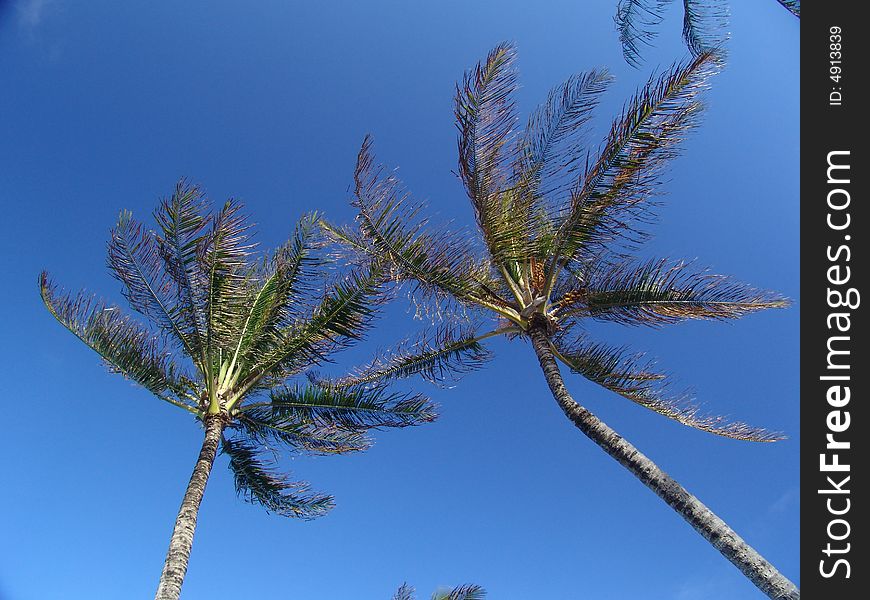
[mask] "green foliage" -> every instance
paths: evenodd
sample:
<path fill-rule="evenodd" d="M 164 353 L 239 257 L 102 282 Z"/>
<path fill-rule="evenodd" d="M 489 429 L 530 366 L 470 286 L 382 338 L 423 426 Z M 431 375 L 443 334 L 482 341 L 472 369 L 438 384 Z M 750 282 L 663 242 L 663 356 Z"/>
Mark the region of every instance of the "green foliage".
<path fill-rule="evenodd" d="M 386 280 L 381 266 L 373 263 L 337 276 L 328 285 L 318 215 L 308 215 L 299 222 L 290 240 L 273 253 L 261 254 L 249 239 L 249 227 L 240 203 L 230 200 L 213 213 L 200 190 L 182 181 L 155 212 L 156 232 L 148 229 L 123 211 L 108 243 L 108 265 L 130 307 L 144 318 L 141 323 L 120 309 L 82 293 L 73 296 L 59 291 L 44 272 L 39 279 L 42 299 L 55 318 L 101 356 L 111 370 L 126 376 L 160 398 L 205 420 L 208 415 L 220 415 L 225 426 L 220 450 L 229 457 L 239 495 L 285 516 L 316 517 L 330 508 L 332 498 L 308 492 L 306 484 L 292 483 L 275 472 L 276 464 L 261 449 L 279 447 L 291 452 L 331 454 L 363 450 L 371 443 L 365 432 L 375 428 L 411 426 L 435 420 L 434 405 L 421 395 L 392 394 L 381 388 L 325 389 L 290 379 L 330 360 L 333 354 L 361 340 L 372 325 Z"/>
<path fill-rule="evenodd" d="M 486 596 L 486 592 L 482 587 L 472 584 L 467 584 L 450 589 L 439 590 L 432 594 L 431 600 L 483 600 Z M 414 589 L 405 582 L 397 591 L 391 600 L 415 600 Z"/>
<path fill-rule="evenodd" d="M 325 227 L 362 264 L 381 264 L 396 284 L 410 283 L 415 303 L 455 301 L 468 322 L 495 316 L 495 330 L 480 335 L 472 325 L 450 326 L 399 346 L 349 377 L 326 383 L 336 388 L 369 384 L 417 374 L 437 382 L 481 365 L 488 358 L 479 342 L 494 335 L 518 336 L 543 323 L 555 355 L 576 373 L 643 406 L 692 427 L 729 437 L 759 441 L 778 439 L 775 434 L 715 417 L 702 416 L 688 394 L 671 394 L 669 378 L 637 364 L 637 356 L 625 349 L 615 349 L 590 341 L 582 330 L 584 319 L 607 320 L 629 325 L 663 326 L 689 319 L 730 319 L 788 304 L 779 294 L 757 290 L 726 277 L 692 269 L 683 262 L 635 259 L 628 254 L 645 240 L 643 226 L 654 219 L 654 203 L 666 165 L 677 153 L 686 133 L 696 125 L 702 110 L 701 95 L 720 66 L 720 59 L 709 50 L 650 79 L 625 106 L 596 152 L 588 148 L 589 124 L 593 110 L 611 78 L 604 70 L 580 74 L 553 89 L 544 105 L 533 112 L 524 131 L 514 133 L 516 76 L 513 47 L 502 43 L 463 78 L 456 91 L 455 110 L 458 132 L 459 172 L 476 218 L 478 240 L 431 227 L 418 204 L 403 190 L 394 175 L 373 167 L 370 138 L 365 139 L 358 161 L 354 206 L 358 209 L 358 229 Z"/>

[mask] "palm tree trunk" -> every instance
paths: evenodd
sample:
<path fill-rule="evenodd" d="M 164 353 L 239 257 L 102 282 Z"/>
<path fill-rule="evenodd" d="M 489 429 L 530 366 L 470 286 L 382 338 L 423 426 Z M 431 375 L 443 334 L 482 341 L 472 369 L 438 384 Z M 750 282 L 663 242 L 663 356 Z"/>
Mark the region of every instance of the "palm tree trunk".
<path fill-rule="evenodd" d="M 572 398 L 565 386 L 557 363 L 552 352 L 546 331 L 542 326 L 532 326 L 528 332 L 550 390 L 565 414 L 579 429 L 659 496 L 742 572 L 763 592 L 770 598 L 778 600 L 797 600 L 800 596 L 798 588 L 748 544 L 721 519 L 665 472 L 612 429 Z"/>
<path fill-rule="evenodd" d="M 205 420 L 205 435 L 201 450 L 185 493 L 175 524 L 156 595 L 156 600 L 177 600 L 180 596 L 182 584 L 186 573 L 196 525 L 198 511 L 215 458 L 224 426 L 222 415 L 206 415 Z"/>

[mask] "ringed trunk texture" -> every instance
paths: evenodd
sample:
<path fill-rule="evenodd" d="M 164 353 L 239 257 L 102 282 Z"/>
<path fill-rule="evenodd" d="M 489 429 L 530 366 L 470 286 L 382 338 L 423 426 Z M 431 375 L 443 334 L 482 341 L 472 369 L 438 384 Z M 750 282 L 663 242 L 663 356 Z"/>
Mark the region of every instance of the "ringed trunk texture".
<path fill-rule="evenodd" d="M 730 561 L 768 597 L 778 600 L 797 600 L 800 596 L 799 589 L 749 545 L 721 519 L 652 461 L 602 421 L 572 398 L 565 386 L 557 363 L 552 352 L 545 328 L 534 326 L 529 331 L 530 338 L 551 392 L 567 417 L 586 435 L 660 497 Z"/>
<path fill-rule="evenodd" d="M 216 455 L 224 426 L 222 415 L 206 415 L 205 420 L 205 435 L 201 450 L 188 485 L 176 520 L 156 595 L 156 600 L 178 600 L 187 568 L 196 525 L 198 512 Z"/>

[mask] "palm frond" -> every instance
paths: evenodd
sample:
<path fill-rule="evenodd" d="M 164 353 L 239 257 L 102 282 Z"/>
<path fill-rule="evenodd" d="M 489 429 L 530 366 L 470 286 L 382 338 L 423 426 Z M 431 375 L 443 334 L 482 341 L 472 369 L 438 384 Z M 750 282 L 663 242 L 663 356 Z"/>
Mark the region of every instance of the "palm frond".
<path fill-rule="evenodd" d="M 671 263 L 665 258 L 639 264 L 622 263 L 592 270 L 584 275 L 582 286 L 564 296 L 569 300 L 558 305 L 560 317 L 590 317 L 632 325 L 659 326 L 688 319 L 704 319 L 719 320 L 739 318 L 749 313 L 771 308 L 782 308 L 788 305 L 787 300 L 775 293 L 755 289 L 726 277 L 692 269 L 685 263 Z"/>
<path fill-rule="evenodd" d="M 342 429 L 350 431 L 358 431 L 388 427 L 406 427 L 434 421 L 437 416 L 434 404 L 427 398 L 418 394 L 389 393 L 383 387 L 367 388 L 359 387 L 341 388 L 312 385 L 298 385 L 279 388 L 272 391 L 270 405 L 259 407 L 255 405 L 249 411 L 242 407 L 244 415 L 251 415 L 253 410 L 260 414 L 267 413 L 270 419 L 280 422 L 313 425 L 317 427 Z"/>
<path fill-rule="evenodd" d="M 685 43 L 694 56 L 699 56 L 707 52 L 721 49 L 728 38 L 729 10 L 727 2 L 720 0 L 683 0 L 684 7 L 683 36 Z"/>
<path fill-rule="evenodd" d="M 511 136 L 516 120 L 515 104 L 512 96 L 517 88 L 516 71 L 514 67 L 515 49 L 511 44 L 503 43 L 492 50 L 484 61 L 465 74 L 461 85 L 457 85 L 454 103 L 454 110 L 458 132 L 459 172 L 473 207 L 478 225 L 493 261 L 499 265 L 524 258 L 522 251 L 518 248 L 525 233 L 522 221 L 514 218 L 509 208 L 514 203 L 513 192 L 509 191 L 509 166 L 515 163 L 518 148 Z"/>
<path fill-rule="evenodd" d="M 667 375 L 654 370 L 652 362 L 644 359 L 644 355 L 629 352 L 626 348 L 616 348 L 589 341 L 585 335 L 580 335 L 571 340 L 562 335 L 555 340 L 553 348 L 557 357 L 575 373 L 644 407 L 690 427 L 725 437 L 747 441 L 768 442 L 783 439 L 781 435 L 747 425 L 741 422 L 730 422 L 724 417 L 703 415 L 688 392 L 673 393 Z"/>
<path fill-rule="evenodd" d="M 550 249 L 545 242 L 553 230 L 551 220 L 553 209 L 564 201 L 563 195 L 577 180 L 586 140 L 586 127 L 598 102 L 600 94 L 605 91 L 612 78 L 606 70 L 593 71 L 572 77 L 550 91 L 546 102 L 533 112 L 518 142 L 520 151 L 514 166 L 515 191 L 509 195 L 514 204 L 508 208 L 511 218 L 523 223 L 525 231 L 524 237 L 529 239 L 529 247 L 521 249 L 523 256 L 545 256 Z"/>
<path fill-rule="evenodd" d="M 315 275 L 317 267 L 322 264 L 322 259 L 312 252 L 320 245 L 316 235 L 319 218 L 316 214 L 304 216 L 297 225 L 293 237 L 273 254 L 260 275 L 261 282 L 256 292 L 248 301 L 248 313 L 238 339 L 236 353 L 242 365 L 254 364 L 259 356 L 266 352 L 281 330 L 292 326 L 302 318 L 302 308 L 309 308 L 303 300 L 313 290 L 307 280 Z"/>
<path fill-rule="evenodd" d="M 486 596 L 485 590 L 480 586 L 473 584 L 467 584 L 445 591 L 440 591 L 436 592 L 431 596 L 432 600 L 483 600 Z"/>
<path fill-rule="evenodd" d="M 777 0 L 780 4 L 795 16 L 800 18 L 800 0 Z"/>
<path fill-rule="evenodd" d="M 145 230 L 142 225 L 134 220 L 130 212 L 122 211 L 116 226 L 112 231 L 108 247 L 107 263 L 113 276 L 124 284 L 123 294 L 132 308 L 151 319 L 195 360 L 201 359 L 200 334 L 205 329 L 181 297 L 181 288 L 171 275 L 160 249 L 160 242 L 153 232 Z"/>
<path fill-rule="evenodd" d="M 235 349 L 244 323 L 251 294 L 251 270 L 248 259 L 254 247 L 248 238 L 249 226 L 242 212 L 242 204 L 230 199 L 212 217 L 199 251 L 200 260 L 207 275 L 206 311 L 208 320 L 207 354 L 219 367 L 223 353 L 229 354 Z"/>
<path fill-rule="evenodd" d="M 249 380 L 246 385 L 253 386 L 259 381 L 267 386 L 275 380 L 281 381 L 289 376 L 328 360 L 328 354 L 349 346 L 362 338 L 371 327 L 374 313 L 382 300 L 381 291 L 385 279 L 380 265 L 372 264 L 365 270 L 354 270 L 330 287 L 310 317 L 287 327 L 264 333 L 260 336 L 257 356 L 250 355 Z"/>
<path fill-rule="evenodd" d="M 403 583 L 394 595 L 391 600 L 415 600 L 415 589 L 407 583 Z"/>
<path fill-rule="evenodd" d="M 334 504 L 332 497 L 310 492 L 307 484 L 299 482 L 290 482 L 285 477 L 274 472 L 274 468 L 268 465 L 258 453 L 256 446 L 242 439 L 234 439 L 223 437 L 221 445 L 221 453 L 229 456 L 229 466 L 233 473 L 237 493 L 248 501 L 262 506 L 267 510 L 284 516 L 311 519 L 321 516 L 330 510 Z"/>
<path fill-rule="evenodd" d="M 473 330 L 444 326 L 431 331 L 424 331 L 415 338 L 404 341 L 393 348 L 376 356 L 371 363 L 361 368 L 356 369 L 354 374 L 324 383 L 329 387 L 335 389 L 386 382 L 419 375 L 425 380 L 438 384 L 457 381 L 462 375 L 479 368 L 492 357 L 491 353 L 481 345 Z"/>
<path fill-rule="evenodd" d="M 644 47 L 651 46 L 654 39 L 658 34 L 655 28 L 663 22 L 665 9 L 672 0 L 620 0 L 617 5 L 617 11 L 614 19 L 622 48 L 624 58 L 631 66 L 638 68 L 642 63 L 641 52 Z"/>
<path fill-rule="evenodd" d="M 158 337 L 142 327 L 115 307 L 81 293 L 74 297 L 59 291 L 49 279 L 47 273 L 43 272 L 40 277 L 40 292 L 44 303 L 54 317 L 85 344 L 98 353 L 110 370 L 121 374 L 148 390 L 161 399 L 191 412 L 196 408 L 196 395 L 192 382 L 172 360 L 169 352 L 160 342 Z"/>
<path fill-rule="evenodd" d="M 238 415 L 237 426 L 254 442 L 267 446 L 271 444 L 280 444 L 293 451 L 302 451 L 314 454 L 329 455 L 363 451 L 371 446 L 371 440 L 364 432 L 317 424 L 306 420 L 303 414 L 296 413 L 291 409 L 280 410 L 264 405 L 252 405 Z"/>
<path fill-rule="evenodd" d="M 208 282 L 199 260 L 199 253 L 208 223 L 208 204 L 201 190 L 181 179 L 176 185 L 174 192 L 170 198 L 162 200 L 154 215 L 155 220 L 160 228 L 160 234 L 156 236 L 157 248 L 162 261 L 165 274 L 174 284 L 176 309 L 182 320 L 191 328 L 187 350 L 203 369 L 208 369 L 206 351 L 208 320 L 205 307 Z"/>
<path fill-rule="evenodd" d="M 716 70 L 716 57 L 711 53 L 705 53 L 686 65 L 678 66 L 652 80 L 636 95 L 613 125 L 606 143 L 574 192 L 560 225 L 555 244 L 557 250 L 548 268 L 548 279 L 552 282 L 562 263 L 574 258 L 582 251 L 587 255 L 593 253 L 593 249 L 623 237 L 629 244 L 643 238 L 631 223 L 650 219 L 647 199 L 657 188 L 661 167 L 676 154 L 675 147 L 695 121 L 701 107 L 698 95 L 706 88 L 707 80 Z"/>
<path fill-rule="evenodd" d="M 360 238 L 333 228 L 333 234 L 346 238 L 356 245 L 364 245 L 369 256 L 374 260 L 388 261 L 392 278 L 398 282 L 413 282 L 416 290 L 425 296 L 443 300 L 451 298 L 468 306 L 474 306 L 486 292 L 486 283 L 489 279 L 488 268 L 474 257 L 467 236 L 445 231 L 433 231 L 427 219 L 419 217 L 423 206 L 414 204 L 393 175 L 384 176 L 382 167 L 375 167 L 371 150 L 372 140 L 367 136 L 360 151 L 354 177 L 355 183 L 355 199 L 353 204 L 359 211 Z"/>

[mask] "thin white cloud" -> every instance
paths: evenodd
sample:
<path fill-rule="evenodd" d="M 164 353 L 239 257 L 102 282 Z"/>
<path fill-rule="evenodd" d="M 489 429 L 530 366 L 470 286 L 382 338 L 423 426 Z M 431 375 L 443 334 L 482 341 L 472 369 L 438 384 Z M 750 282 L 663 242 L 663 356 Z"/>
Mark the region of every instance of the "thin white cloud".
<path fill-rule="evenodd" d="M 29 29 L 33 29 L 39 26 L 45 17 L 48 9 L 54 2 L 54 0 L 20 0 L 17 4 L 19 23 L 22 27 Z"/>

